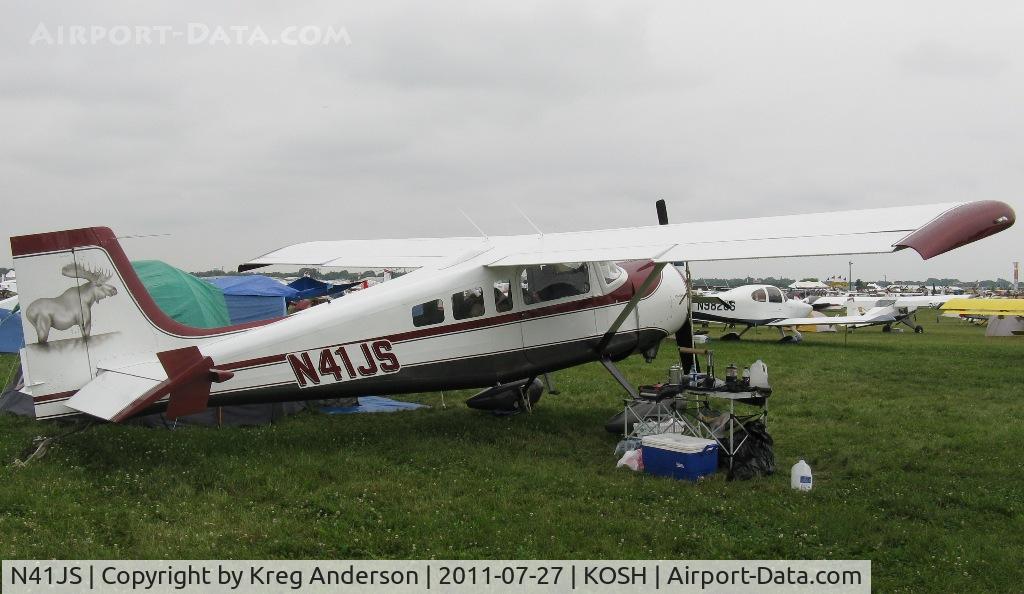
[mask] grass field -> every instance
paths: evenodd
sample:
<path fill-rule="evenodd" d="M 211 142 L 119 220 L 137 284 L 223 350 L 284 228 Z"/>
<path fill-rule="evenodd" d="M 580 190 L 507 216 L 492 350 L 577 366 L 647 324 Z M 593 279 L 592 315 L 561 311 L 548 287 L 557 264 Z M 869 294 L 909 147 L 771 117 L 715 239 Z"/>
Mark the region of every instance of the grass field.
<path fill-rule="evenodd" d="M 534 414 L 500 419 L 465 408 L 462 394 L 447 393 L 445 409 L 438 394 L 417 395 L 430 409 L 386 415 L 297 415 L 271 427 L 166 431 L 99 425 L 57 444 L 45 458 L 22 469 L 9 464 L 36 435 L 58 433 L 62 427 L 0 416 L 0 558 L 738 558 L 872 559 L 876 591 L 1020 591 L 1024 586 L 1024 464 L 1020 442 L 1024 436 L 1024 340 L 984 338 L 982 329 L 921 313 L 925 334 L 884 334 L 872 328 L 849 335 L 807 335 L 802 345 L 777 345 L 773 331 L 750 332 L 740 343 L 713 342 L 719 367 L 765 359 L 775 388 L 770 421 L 780 473 L 767 479 L 729 483 L 720 475 L 695 485 L 615 470 L 612 451 L 617 439 L 600 428 L 621 406 L 620 390 L 597 364 L 557 373 L 561 396 L 545 396 Z M 621 366 L 635 383 L 659 382 L 674 359 L 668 342 L 652 366 L 635 356 Z M 803 456 L 815 471 L 815 490 L 805 494 L 789 490 L 789 466 Z"/>

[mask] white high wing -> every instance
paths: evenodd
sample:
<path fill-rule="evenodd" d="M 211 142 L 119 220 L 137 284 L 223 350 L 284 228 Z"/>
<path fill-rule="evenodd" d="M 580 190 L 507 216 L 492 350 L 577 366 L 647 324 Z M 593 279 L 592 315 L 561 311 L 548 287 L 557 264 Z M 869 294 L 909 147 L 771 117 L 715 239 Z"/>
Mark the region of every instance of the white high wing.
<path fill-rule="evenodd" d="M 26 345 L 21 354 L 26 390 L 35 399 L 37 418 L 86 414 L 113 422 L 164 409 L 171 418 L 218 405 L 506 385 L 590 361 L 601 361 L 615 374 L 612 362 L 637 352 L 651 357 L 664 338 L 680 331 L 688 319 L 688 288 L 669 262 L 887 252 L 910 247 L 928 258 L 1008 228 L 1014 221 L 1013 209 L 1001 202 L 987 201 L 578 232 L 482 238 L 317 241 L 284 247 L 239 266 L 243 270 L 273 264 L 417 269 L 395 279 L 275 321 L 207 330 L 182 326 L 163 313 L 143 286 L 111 230 L 101 227 L 13 237 L 11 243 L 27 313 L 36 303 L 49 307 L 79 283 L 61 270 L 103 270 L 104 299 L 81 300 L 81 321 L 35 326 L 25 322 Z"/>
<path fill-rule="evenodd" d="M 268 265 L 285 265 L 412 268 L 427 266 L 443 267 L 468 258 L 475 258 L 480 265 L 491 267 L 590 261 L 650 260 L 656 263 L 872 253 L 888 253 L 911 245 L 905 242 L 911 234 L 946 213 L 954 213 L 959 208 L 990 203 L 976 202 L 917 206 L 651 226 L 604 230 L 513 236 L 406 239 L 318 241 L 287 246 L 250 261 L 241 267 L 247 269 Z"/>

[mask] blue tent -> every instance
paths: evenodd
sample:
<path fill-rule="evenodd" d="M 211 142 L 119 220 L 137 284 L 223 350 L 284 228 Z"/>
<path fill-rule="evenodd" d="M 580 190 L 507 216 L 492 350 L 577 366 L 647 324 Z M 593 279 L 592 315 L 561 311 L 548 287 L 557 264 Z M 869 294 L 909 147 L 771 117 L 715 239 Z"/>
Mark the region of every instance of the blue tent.
<path fill-rule="evenodd" d="M 20 310 L 10 310 L 0 308 L 0 353 L 18 353 L 20 349 L 25 345 Z"/>
<path fill-rule="evenodd" d="M 338 296 L 346 290 L 361 283 L 330 284 L 305 276 L 292 281 L 288 286 L 294 288 L 298 293 L 293 300 L 308 299 L 330 295 L 331 296 Z"/>
<path fill-rule="evenodd" d="M 224 294 L 232 324 L 236 324 L 280 317 L 287 315 L 286 301 L 294 298 L 299 292 L 269 277 L 258 275 L 239 275 L 207 278 L 206 281 L 221 289 Z"/>

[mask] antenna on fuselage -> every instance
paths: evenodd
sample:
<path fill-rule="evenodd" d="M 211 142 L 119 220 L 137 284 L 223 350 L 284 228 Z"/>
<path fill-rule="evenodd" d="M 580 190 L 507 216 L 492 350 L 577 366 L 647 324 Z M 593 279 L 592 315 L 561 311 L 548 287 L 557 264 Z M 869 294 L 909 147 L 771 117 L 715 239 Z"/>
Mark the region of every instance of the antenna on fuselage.
<path fill-rule="evenodd" d="M 489 241 L 489 236 L 483 231 L 481 227 L 477 225 L 473 219 L 464 211 L 460 208 L 458 210 L 462 216 L 466 218 L 475 229 L 480 233 L 482 237 Z"/>
<path fill-rule="evenodd" d="M 146 238 L 163 237 L 167 237 L 173 235 L 170 233 L 154 233 L 152 234 L 141 234 L 123 235 L 117 236 L 117 239 L 129 239 Z"/>
<path fill-rule="evenodd" d="M 513 204 L 513 206 L 517 211 L 540 236 L 544 235 L 543 231 L 530 219 L 517 204 Z"/>

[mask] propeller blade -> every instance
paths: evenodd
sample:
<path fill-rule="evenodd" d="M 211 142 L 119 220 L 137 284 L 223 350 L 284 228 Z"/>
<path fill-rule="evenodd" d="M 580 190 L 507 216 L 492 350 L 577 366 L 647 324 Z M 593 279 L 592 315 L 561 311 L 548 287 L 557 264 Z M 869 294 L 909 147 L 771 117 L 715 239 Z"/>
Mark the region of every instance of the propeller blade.
<path fill-rule="evenodd" d="M 692 319 L 692 297 L 688 301 L 690 308 L 686 321 L 680 329 L 676 331 L 675 336 L 677 347 L 693 348 Z M 681 364 L 685 373 L 690 373 L 694 366 L 699 366 L 695 355 L 691 353 L 686 353 L 680 352 L 679 355 Z M 659 199 L 656 203 L 656 208 L 659 225 L 668 225 L 669 222 L 666 203 L 664 199 Z M 687 284 L 687 293 L 689 298 L 689 288 L 690 282 L 688 266 L 687 268 L 686 282 Z"/>

